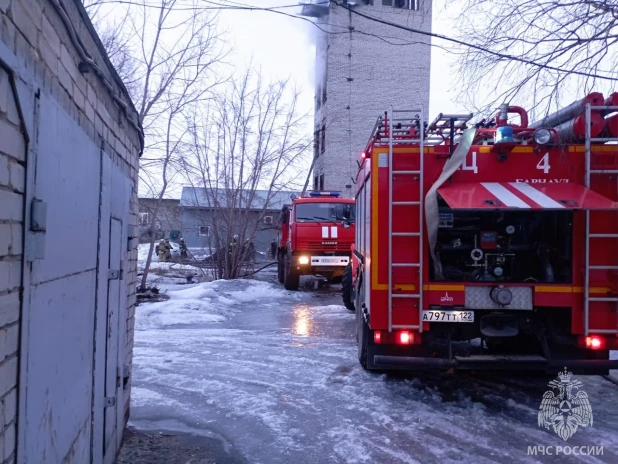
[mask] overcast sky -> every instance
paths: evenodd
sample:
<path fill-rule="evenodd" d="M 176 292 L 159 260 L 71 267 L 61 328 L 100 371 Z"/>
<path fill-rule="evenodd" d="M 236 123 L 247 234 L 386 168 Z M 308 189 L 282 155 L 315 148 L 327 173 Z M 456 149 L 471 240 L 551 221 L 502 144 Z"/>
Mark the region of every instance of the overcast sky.
<path fill-rule="evenodd" d="M 230 32 L 229 36 L 235 45 L 233 61 L 238 66 L 244 66 L 253 57 L 254 64 L 261 64 L 266 75 L 284 77 L 290 76 L 306 90 L 303 97 L 303 103 L 310 112 L 313 108 L 313 79 L 315 56 L 315 49 L 312 38 L 315 27 L 309 22 L 270 12 L 229 10 L 220 12 L 220 27 Z M 457 91 L 457 81 L 452 58 L 442 49 L 434 47 L 432 53 L 431 88 L 429 119 L 433 119 L 439 112 L 465 112 L 463 107 L 455 102 Z M 448 33 L 453 24 L 445 17 L 444 11 L 440 8 L 441 0 L 434 2 L 433 32 Z M 224 3 L 240 3 L 262 7 L 282 6 L 298 3 L 294 0 L 219 0 L 215 0 Z M 292 14 L 300 14 L 300 7 L 279 10 Z"/>

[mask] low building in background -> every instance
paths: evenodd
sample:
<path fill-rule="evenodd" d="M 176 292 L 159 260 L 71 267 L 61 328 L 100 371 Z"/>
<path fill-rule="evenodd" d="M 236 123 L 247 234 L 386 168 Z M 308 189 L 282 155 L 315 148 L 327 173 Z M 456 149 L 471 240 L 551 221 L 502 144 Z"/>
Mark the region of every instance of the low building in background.
<path fill-rule="evenodd" d="M 182 214 L 178 199 L 162 199 L 157 212 L 157 217 L 153 228 L 151 225 L 152 218 L 157 207 L 158 199 L 154 198 L 139 198 L 139 210 L 138 235 L 140 244 L 149 242 L 153 234 L 156 240 L 160 240 L 166 238 L 176 241 L 181 237 L 182 229 Z"/>
<path fill-rule="evenodd" d="M 217 246 L 214 228 L 219 227 L 219 236 L 225 236 L 229 221 L 235 234 L 245 225 L 248 232 L 256 231 L 253 240 L 255 249 L 261 253 L 267 253 L 270 249 L 271 241 L 277 237 L 278 219 L 283 205 L 291 202 L 291 196 L 300 193 L 288 191 L 270 192 L 266 190 L 251 191 L 247 190 L 230 192 L 223 189 L 211 189 L 184 187 L 180 201 L 181 217 L 181 232 L 189 248 L 213 248 Z M 219 246 L 226 245 L 220 242 Z"/>

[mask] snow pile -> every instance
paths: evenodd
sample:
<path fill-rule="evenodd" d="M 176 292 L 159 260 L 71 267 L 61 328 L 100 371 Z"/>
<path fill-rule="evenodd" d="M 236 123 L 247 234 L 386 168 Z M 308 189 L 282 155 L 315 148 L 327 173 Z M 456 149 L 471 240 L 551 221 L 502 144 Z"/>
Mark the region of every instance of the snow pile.
<path fill-rule="evenodd" d="M 139 244 L 138 247 L 138 262 L 144 262 L 147 260 L 148 256 L 148 251 L 150 246 L 149 242 L 145 244 Z M 153 249 L 152 260 L 156 260 L 157 258 L 154 248 Z"/>
<path fill-rule="evenodd" d="M 137 310 L 136 321 L 136 330 L 144 330 L 178 326 L 200 324 L 224 321 L 239 311 L 249 309 L 247 303 L 267 299 L 271 301 L 288 296 L 286 291 L 270 283 L 254 280 L 238 280 L 234 281 L 218 280 L 217 281 L 201 283 L 188 288 L 169 292 L 170 299 L 166 301 L 139 305 Z"/>
<path fill-rule="evenodd" d="M 194 258 L 197 260 L 203 260 L 205 259 L 212 254 L 212 250 L 209 248 L 197 248 L 189 247 L 188 250 L 190 254 L 189 256 Z"/>
<path fill-rule="evenodd" d="M 184 264 L 169 262 L 165 262 L 151 261 L 150 271 L 157 270 L 180 271 L 190 271 L 199 272 L 199 269 L 195 266 L 188 264 Z M 143 265 L 141 268 L 143 269 Z"/>

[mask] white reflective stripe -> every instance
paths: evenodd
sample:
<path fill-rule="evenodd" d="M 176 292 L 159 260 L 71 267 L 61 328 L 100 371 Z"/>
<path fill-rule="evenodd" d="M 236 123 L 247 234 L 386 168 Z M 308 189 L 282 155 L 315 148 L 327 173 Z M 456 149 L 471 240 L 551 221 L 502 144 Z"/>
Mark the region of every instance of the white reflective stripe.
<path fill-rule="evenodd" d="M 562 209 L 565 207 L 563 205 L 557 202 L 550 197 L 528 184 L 523 182 L 517 183 L 510 182 L 510 185 L 518 190 L 539 205 L 544 208 L 557 208 Z"/>
<path fill-rule="evenodd" d="M 331 237 L 329 238 L 338 238 L 338 230 L 336 226 L 331 226 Z"/>
<path fill-rule="evenodd" d="M 530 206 L 511 192 L 505 187 L 499 183 L 481 183 L 481 185 L 497 198 L 504 204 L 507 206 L 521 208 L 530 208 Z"/>
<path fill-rule="evenodd" d="M 322 238 L 329 238 L 328 232 L 329 234 L 328 226 L 322 226 Z"/>

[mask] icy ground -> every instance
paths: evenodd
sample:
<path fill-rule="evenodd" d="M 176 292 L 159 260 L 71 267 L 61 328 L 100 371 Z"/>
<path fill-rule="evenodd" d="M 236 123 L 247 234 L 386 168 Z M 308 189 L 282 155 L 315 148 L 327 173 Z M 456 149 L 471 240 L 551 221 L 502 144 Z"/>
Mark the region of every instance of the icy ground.
<path fill-rule="evenodd" d="M 582 428 L 566 443 L 555 435 L 537 426 L 537 412 L 550 377 L 478 374 L 384 375 L 364 372 L 357 362 L 353 315 L 340 304 L 339 288 L 285 292 L 269 271 L 258 280 L 218 281 L 193 285 L 169 285 L 170 300 L 137 307 L 130 425 L 141 429 L 182 431 L 217 439 L 226 458 L 218 462 L 283 463 L 321 463 L 576 462 L 618 462 L 618 387 L 604 378 L 579 376 L 591 401 L 594 418 L 593 427 Z M 528 446 L 604 446 L 603 457 L 527 456 Z"/>

